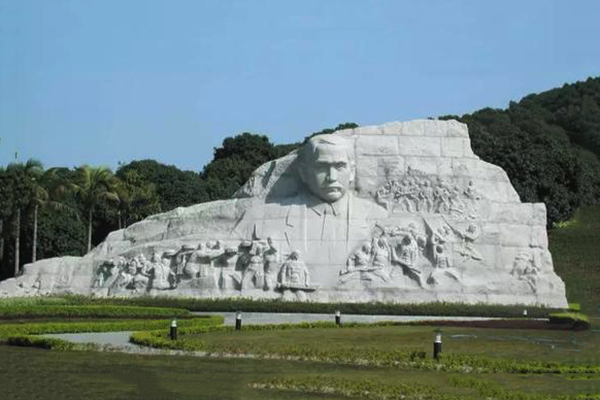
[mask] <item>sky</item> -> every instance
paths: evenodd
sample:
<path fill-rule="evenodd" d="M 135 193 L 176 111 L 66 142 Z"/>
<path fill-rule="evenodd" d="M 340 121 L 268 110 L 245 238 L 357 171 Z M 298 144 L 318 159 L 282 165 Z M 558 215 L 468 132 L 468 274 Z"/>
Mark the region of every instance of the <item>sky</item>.
<path fill-rule="evenodd" d="M 369 125 L 451 114 L 465 114 L 484 107 L 502 108 L 526 95 L 600 75 L 600 56 L 597 19 L 600 14 L 600 0 L 461 1 L 269 0 L 189 0 L 0 0 L 0 164 L 36 158 L 49 168 L 54 166 L 105 165 L 113 168 L 136 159 L 152 159 L 188 170 L 201 171 L 223 139 L 244 132 L 266 134 L 275 144 L 296 142 L 313 132 L 345 122 Z"/>

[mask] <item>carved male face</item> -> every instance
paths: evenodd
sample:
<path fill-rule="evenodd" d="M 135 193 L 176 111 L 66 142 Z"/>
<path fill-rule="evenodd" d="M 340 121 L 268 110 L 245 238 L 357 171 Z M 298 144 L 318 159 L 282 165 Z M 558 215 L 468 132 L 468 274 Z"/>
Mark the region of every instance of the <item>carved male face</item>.
<path fill-rule="evenodd" d="M 313 137 L 303 150 L 300 168 L 300 175 L 302 179 L 312 193 L 321 199 L 329 203 L 334 203 L 343 197 L 346 193 L 354 177 L 354 171 L 348 156 L 347 146 L 344 140 L 330 135 L 326 135 L 330 137 L 320 136 Z"/>

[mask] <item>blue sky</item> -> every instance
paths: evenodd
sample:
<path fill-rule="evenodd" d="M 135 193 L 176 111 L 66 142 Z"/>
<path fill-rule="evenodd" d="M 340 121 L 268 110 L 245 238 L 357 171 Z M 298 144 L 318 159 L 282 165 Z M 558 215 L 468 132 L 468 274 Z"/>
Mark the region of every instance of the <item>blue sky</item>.
<path fill-rule="evenodd" d="M 311 132 L 349 121 L 364 125 L 450 114 L 463 114 L 486 106 L 503 107 L 527 94 L 600 75 L 598 32 L 599 1 L 382 1 L 334 0 L 262 1 L 38 0 L 0 0 L 0 165 L 13 160 L 16 151 L 21 162 L 33 156 L 49 167 L 88 164 L 116 167 L 119 162 L 148 158 L 198 172 L 212 157 L 212 151 L 226 137 L 246 131 L 266 134 L 276 143 L 296 142 Z"/>

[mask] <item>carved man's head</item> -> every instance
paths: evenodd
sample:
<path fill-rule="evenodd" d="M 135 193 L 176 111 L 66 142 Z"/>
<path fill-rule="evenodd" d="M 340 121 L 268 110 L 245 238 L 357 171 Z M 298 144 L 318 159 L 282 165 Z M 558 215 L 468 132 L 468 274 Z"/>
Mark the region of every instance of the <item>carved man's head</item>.
<path fill-rule="evenodd" d="M 313 194 L 330 204 L 337 201 L 345 195 L 354 179 L 354 169 L 346 140 L 342 137 L 334 135 L 319 135 L 312 138 L 305 144 L 300 153 L 299 173 L 302 180 Z"/>

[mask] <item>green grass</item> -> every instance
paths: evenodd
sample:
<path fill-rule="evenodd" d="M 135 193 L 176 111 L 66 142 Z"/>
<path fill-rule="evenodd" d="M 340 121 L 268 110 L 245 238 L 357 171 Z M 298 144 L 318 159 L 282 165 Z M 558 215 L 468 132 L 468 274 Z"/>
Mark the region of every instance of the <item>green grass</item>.
<path fill-rule="evenodd" d="M 573 220 L 561 227 L 552 229 L 549 233 L 550 250 L 553 256 L 555 270 L 566 283 L 568 302 L 579 303 L 582 312 L 593 317 L 600 317 L 600 207 L 585 207 L 577 211 Z"/>
<path fill-rule="evenodd" d="M 189 339 L 202 342 L 206 350 L 215 352 L 227 350 L 248 353 L 283 353 L 294 348 L 317 350 L 326 349 L 331 352 L 350 352 L 357 349 L 364 351 L 384 352 L 391 350 L 425 351 L 431 357 L 433 339 L 435 327 L 409 326 L 383 326 L 381 327 L 361 327 L 341 329 L 327 328 L 232 332 L 226 331 L 216 331 L 190 336 Z M 561 362 L 572 364 L 600 364 L 600 333 L 589 331 L 578 332 L 554 331 L 458 328 L 443 328 L 444 354 L 458 354 L 479 355 L 497 358 L 525 361 Z"/>
<path fill-rule="evenodd" d="M 16 304 L 9 307 L 0 307 L 0 319 L 6 320 L 10 319 L 49 318 L 131 318 L 191 318 L 192 316 L 188 310 L 175 308 L 142 307 L 103 305 L 88 305 L 84 306 L 74 305 L 40 305 Z"/>

